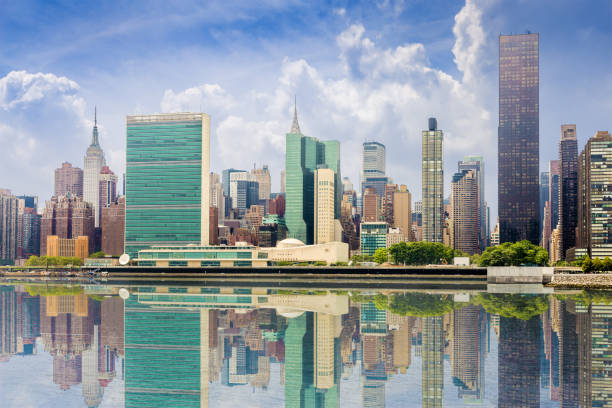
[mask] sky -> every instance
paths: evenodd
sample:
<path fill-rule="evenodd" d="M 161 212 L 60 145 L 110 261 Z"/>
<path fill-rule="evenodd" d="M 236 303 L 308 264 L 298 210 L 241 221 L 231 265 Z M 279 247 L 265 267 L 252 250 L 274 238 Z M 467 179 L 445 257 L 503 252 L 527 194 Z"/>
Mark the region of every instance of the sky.
<path fill-rule="evenodd" d="M 395 183 L 407 185 L 415 201 L 421 198 L 421 133 L 432 115 L 444 132 L 445 190 L 448 196 L 452 174 L 457 171 L 457 161 L 467 154 L 483 154 L 486 174 L 485 198 L 497 216 L 497 80 L 498 34 L 540 32 L 540 168 L 546 171 L 549 159 L 556 159 L 561 123 L 576 123 L 580 149 L 597 130 L 612 130 L 612 27 L 612 1 L 596 0 L 587 3 L 568 0 L 439 0 L 313 1 L 291 0 L 229 1 L 18 1 L 0 0 L 0 186 L 19 194 L 38 195 L 41 203 L 53 194 L 53 171 L 65 160 L 80 168 L 91 137 L 94 109 L 97 105 L 100 142 L 111 170 L 120 175 L 125 171 L 125 119 L 128 114 L 188 111 L 202 111 L 211 115 L 211 171 L 232 167 L 245 169 L 268 164 L 272 173 L 273 191 L 278 191 L 284 161 L 285 135 L 290 129 L 295 96 L 302 133 L 322 139 L 338 139 L 341 143 L 341 172 L 358 186 L 361 166 L 361 144 L 368 139 L 384 143 L 387 148 L 387 173 Z"/>

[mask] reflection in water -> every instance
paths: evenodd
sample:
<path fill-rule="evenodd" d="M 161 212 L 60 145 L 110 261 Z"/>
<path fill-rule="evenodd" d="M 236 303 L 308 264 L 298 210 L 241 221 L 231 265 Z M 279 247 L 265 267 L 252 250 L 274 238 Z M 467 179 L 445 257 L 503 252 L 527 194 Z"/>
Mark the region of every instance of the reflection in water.
<path fill-rule="evenodd" d="M 220 398 L 235 400 L 237 405 L 303 407 L 468 406 L 539 407 L 542 402 L 557 402 L 562 407 L 612 407 L 612 295 L 608 293 L 585 293 L 569 296 L 549 295 L 441 294 L 374 292 L 361 293 L 220 287 L 132 287 L 127 301 L 116 296 L 119 287 L 97 285 L 85 287 L 33 286 L 0 286 L 0 391 L 4 406 L 23 406 L 10 383 L 9 371 L 19 383 L 31 378 L 45 389 L 38 397 L 66 401 L 66 405 L 146 407 L 203 407 L 220 405 Z M 48 373 L 33 371 L 33 367 L 49 367 Z"/>

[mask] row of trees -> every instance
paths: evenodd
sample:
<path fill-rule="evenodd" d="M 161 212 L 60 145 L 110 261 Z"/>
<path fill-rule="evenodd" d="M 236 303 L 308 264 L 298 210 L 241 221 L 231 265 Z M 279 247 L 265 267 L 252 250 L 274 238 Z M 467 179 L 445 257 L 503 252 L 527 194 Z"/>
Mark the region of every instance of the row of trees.
<path fill-rule="evenodd" d="M 545 266 L 548 264 L 549 256 L 547 251 L 542 247 L 533 244 L 527 240 L 517 242 L 513 243 L 507 242 L 500 245 L 489 247 L 479 256 L 473 256 L 472 261 L 482 267 L 493 266 Z"/>
<path fill-rule="evenodd" d="M 424 242 L 401 242 L 391 246 L 388 250 L 388 254 L 394 264 L 409 265 L 447 264 L 453 264 L 453 257 L 469 256 L 461 251 L 455 250 L 440 243 Z"/>
<path fill-rule="evenodd" d="M 588 273 L 600 272 L 598 273 L 608 272 L 612 271 L 612 259 L 606 257 L 602 260 L 598 258 L 591 259 L 587 254 L 582 261 L 582 265 L 581 265 L 583 272 Z"/>
<path fill-rule="evenodd" d="M 393 245 L 389 248 L 378 248 L 373 256 L 365 255 L 355 255 L 350 259 L 354 262 L 372 262 L 381 263 L 390 262 L 400 265 L 412 265 L 416 266 L 434 264 L 453 264 L 453 257 L 465 257 L 470 256 L 462 251 L 453 249 L 440 243 L 424 242 L 402 242 Z M 483 267 L 492 266 L 544 266 L 548 264 L 548 252 L 543 248 L 525 240 L 514 243 L 506 243 L 488 248 L 480 255 L 474 255 L 470 258 L 472 263 Z M 610 268 L 612 268 L 612 260 L 609 260 Z"/>
<path fill-rule="evenodd" d="M 37 256 L 33 255 L 25 262 L 25 266 L 34 267 L 45 267 L 70 266 L 68 265 L 77 266 L 83 266 L 83 259 L 76 257 L 46 256 Z"/>
<path fill-rule="evenodd" d="M 500 315 L 506 317 L 528 320 L 547 311 L 549 306 L 548 295 L 495 294 L 489 293 L 480 293 L 471 297 L 469 302 L 455 302 L 450 294 L 431 294 L 414 292 L 416 293 L 393 294 L 389 295 L 379 294 L 371 296 L 356 294 L 351 295 L 351 300 L 355 302 L 373 302 L 378 309 L 390 311 L 401 316 L 427 317 L 444 315 L 454 310 L 460 309 L 470 304 L 482 306 L 488 313 Z"/>

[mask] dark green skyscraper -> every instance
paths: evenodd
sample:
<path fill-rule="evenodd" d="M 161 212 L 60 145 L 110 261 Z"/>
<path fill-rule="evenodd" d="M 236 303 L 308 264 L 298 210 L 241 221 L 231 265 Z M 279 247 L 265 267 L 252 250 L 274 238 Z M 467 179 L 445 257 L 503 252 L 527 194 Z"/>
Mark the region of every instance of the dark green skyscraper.
<path fill-rule="evenodd" d="M 340 206 L 342 195 L 341 186 L 342 186 L 340 170 L 340 145 L 338 141 L 328 141 L 320 142 L 316 138 L 305 136 L 301 133 L 297 118 L 297 112 L 295 108 L 291 130 L 286 136 L 286 203 L 285 218 L 290 237 L 298 239 L 307 244 L 313 244 L 314 238 L 314 170 L 321 167 L 326 167 L 335 171 L 335 218 L 340 218 Z"/>

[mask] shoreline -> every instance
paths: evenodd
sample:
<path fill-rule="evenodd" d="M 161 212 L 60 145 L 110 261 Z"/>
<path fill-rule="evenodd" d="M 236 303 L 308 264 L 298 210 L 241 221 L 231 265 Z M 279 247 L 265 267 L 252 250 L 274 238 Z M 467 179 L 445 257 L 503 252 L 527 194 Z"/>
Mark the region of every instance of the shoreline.
<path fill-rule="evenodd" d="M 546 284 L 545 287 L 564 288 L 596 289 L 612 289 L 612 273 L 598 273 L 596 274 L 554 274 L 551 282 Z"/>

